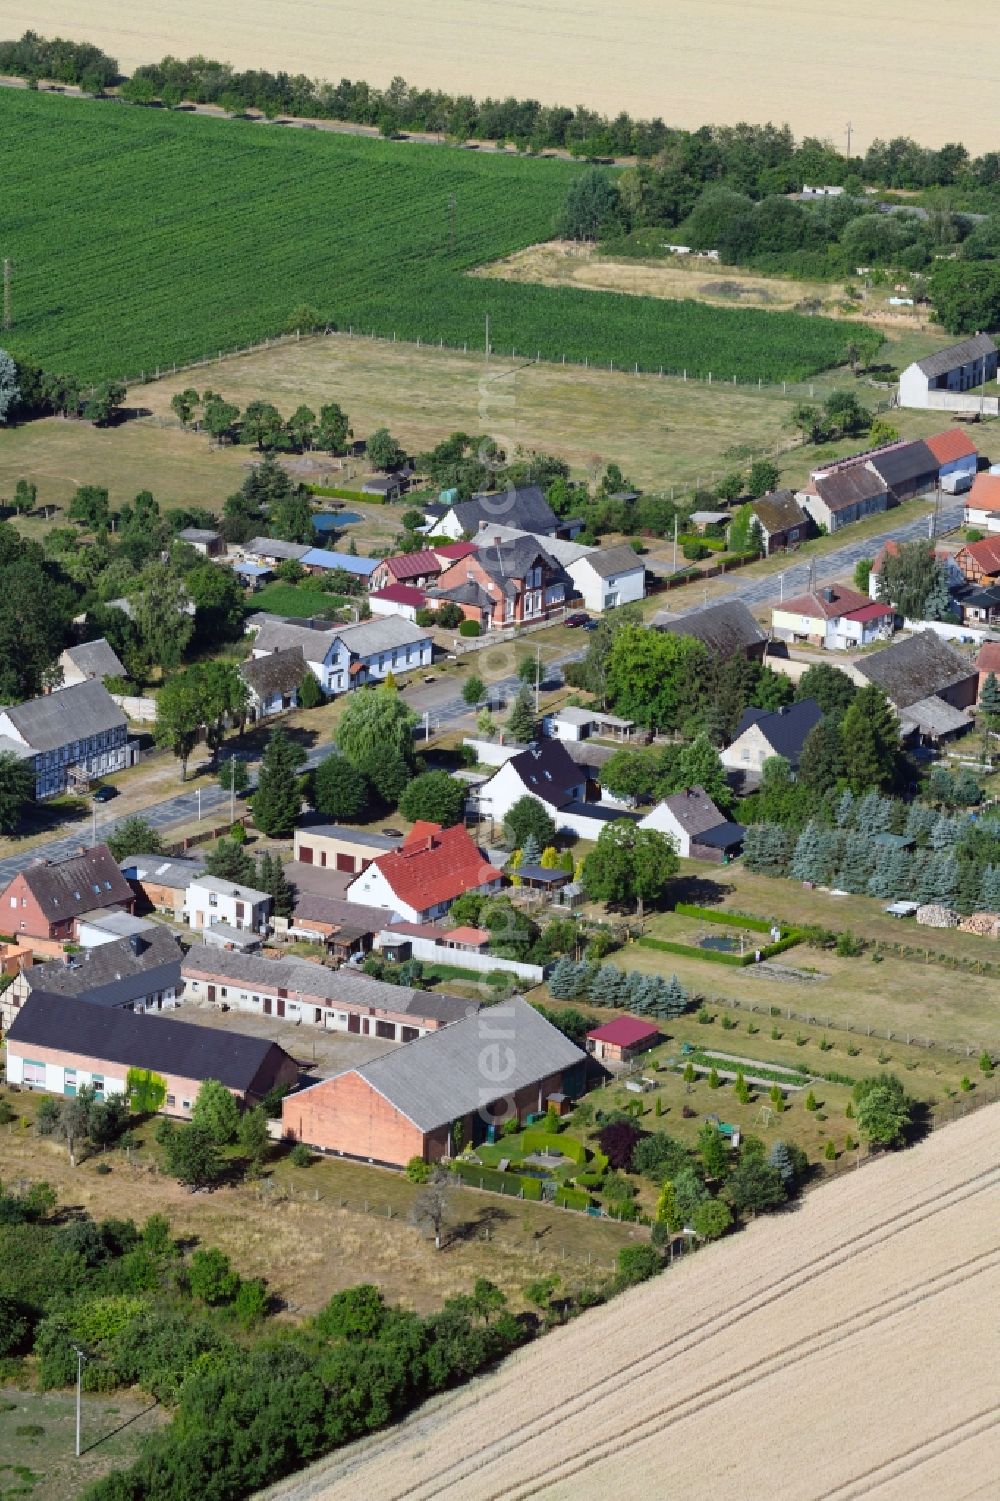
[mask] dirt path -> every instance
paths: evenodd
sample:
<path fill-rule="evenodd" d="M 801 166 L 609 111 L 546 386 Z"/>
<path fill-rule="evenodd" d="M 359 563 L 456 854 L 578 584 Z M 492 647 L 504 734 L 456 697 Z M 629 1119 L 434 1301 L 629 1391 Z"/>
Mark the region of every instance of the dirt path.
<path fill-rule="evenodd" d="M 679 1495 L 709 1501 L 723 1495 L 764 1496 L 774 1501 L 843 1501 L 870 1495 L 892 1501 L 919 1495 L 950 1501 L 993 1494 L 1000 1399 L 1000 1338 L 996 1321 L 982 1318 L 1000 1294 L 1000 1177 L 995 1148 L 1000 1106 L 993 1106 L 939 1132 L 915 1151 L 883 1160 L 812 1195 L 796 1213 L 763 1221 L 520 1354 L 495 1374 L 426 1409 L 392 1433 L 364 1444 L 266 1494 L 282 1501 L 347 1498 L 362 1488 L 367 1501 L 479 1501 Z"/>

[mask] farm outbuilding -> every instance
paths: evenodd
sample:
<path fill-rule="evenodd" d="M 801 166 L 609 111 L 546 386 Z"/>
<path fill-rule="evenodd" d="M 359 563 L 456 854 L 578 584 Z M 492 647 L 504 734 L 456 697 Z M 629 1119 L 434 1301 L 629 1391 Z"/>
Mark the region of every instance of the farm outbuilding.
<path fill-rule="evenodd" d="M 622 1065 L 628 1063 L 653 1047 L 662 1040 L 660 1031 L 656 1025 L 631 1016 L 621 1016 L 588 1032 L 586 1037 L 587 1051 L 600 1062 Z"/>

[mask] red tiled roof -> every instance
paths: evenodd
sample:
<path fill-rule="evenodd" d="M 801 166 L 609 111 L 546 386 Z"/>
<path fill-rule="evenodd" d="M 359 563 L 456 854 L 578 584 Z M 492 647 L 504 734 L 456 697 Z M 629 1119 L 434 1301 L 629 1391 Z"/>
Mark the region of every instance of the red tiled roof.
<path fill-rule="evenodd" d="M 660 1032 L 657 1026 L 631 1016 L 620 1016 L 610 1022 L 588 1032 L 587 1038 L 623 1047 L 631 1046 L 647 1040 Z"/>
<path fill-rule="evenodd" d="M 810 616 L 821 619 L 833 619 L 860 608 L 868 603 L 867 597 L 855 590 L 844 586 L 834 585 L 792 599 L 779 604 L 776 611 Z"/>
<path fill-rule="evenodd" d="M 893 611 L 889 605 L 876 602 L 871 602 L 858 608 L 845 612 L 844 618 L 861 623 L 891 615 Z"/>
<path fill-rule="evenodd" d="M 923 439 L 941 467 L 961 458 L 977 455 L 977 449 L 965 432 L 959 428 L 954 428 Z"/>
<path fill-rule="evenodd" d="M 1000 642 L 984 642 L 980 648 L 976 661 L 977 670 L 981 673 L 995 673 L 1000 674 Z"/>
<path fill-rule="evenodd" d="M 388 570 L 398 582 L 430 574 L 435 575 L 441 572 L 441 565 L 433 551 L 421 550 L 411 553 L 389 557 L 385 561 Z"/>
<path fill-rule="evenodd" d="M 967 508 L 985 510 L 1000 510 L 1000 474 L 984 473 L 977 475 L 967 496 L 965 504 Z"/>
<path fill-rule="evenodd" d="M 878 575 L 887 556 L 897 556 L 899 553 L 899 543 L 894 540 L 889 540 L 881 547 L 874 560 L 872 566 L 872 572 Z"/>
<path fill-rule="evenodd" d="M 423 607 L 427 596 L 422 590 L 406 584 L 395 583 L 372 593 L 371 598 L 411 606 L 419 609 Z"/>
<path fill-rule="evenodd" d="M 466 925 L 449 928 L 443 928 L 432 922 L 422 923 L 399 921 L 391 924 L 384 930 L 394 935 L 428 938 L 436 942 L 461 944 L 469 947 L 482 948 L 490 941 L 490 931 Z"/>
<path fill-rule="evenodd" d="M 401 901 L 419 911 L 424 911 L 442 902 L 453 900 L 464 892 L 497 880 L 500 872 L 486 861 L 465 828 L 459 824 L 444 830 L 436 824 L 419 820 L 414 826 L 400 849 L 378 857 L 374 863 Z"/>
<path fill-rule="evenodd" d="M 460 561 L 478 550 L 472 542 L 464 541 L 457 541 L 451 543 L 435 546 L 431 549 L 439 559 L 446 559 L 450 562 Z"/>
<path fill-rule="evenodd" d="M 956 557 L 969 557 L 985 572 L 991 574 L 1000 571 L 1000 537 L 989 537 L 974 543 L 969 543 L 962 547 Z"/>

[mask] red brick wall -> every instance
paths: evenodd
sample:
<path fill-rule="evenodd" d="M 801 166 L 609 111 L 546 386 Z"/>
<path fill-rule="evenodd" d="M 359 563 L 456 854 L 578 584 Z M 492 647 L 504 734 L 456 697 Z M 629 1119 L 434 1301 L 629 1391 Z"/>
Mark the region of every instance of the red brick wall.
<path fill-rule="evenodd" d="M 29 888 L 23 873 L 18 873 L 0 895 L 0 931 L 7 932 L 14 936 L 22 934 L 38 938 L 71 938 L 73 929 L 72 915 L 51 925 Z M 11 907 L 11 899 L 16 899 L 17 909 Z"/>
<path fill-rule="evenodd" d="M 284 1100 L 282 1108 L 283 1133 L 320 1148 L 362 1158 L 404 1166 L 411 1157 L 423 1155 L 424 1135 L 356 1073 L 346 1073 Z"/>

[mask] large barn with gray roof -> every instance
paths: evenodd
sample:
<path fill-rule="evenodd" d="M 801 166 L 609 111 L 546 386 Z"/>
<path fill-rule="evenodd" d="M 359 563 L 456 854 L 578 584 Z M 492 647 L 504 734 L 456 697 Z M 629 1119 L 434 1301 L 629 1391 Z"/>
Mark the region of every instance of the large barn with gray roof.
<path fill-rule="evenodd" d="M 586 1055 L 520 997 L 487 1009 L 285 1098 L 282 1110 L 283 1135 L 338 1155 L 400 1167 L 416 1156 L 432 1162 L 451 1155 L 458 1140 L 455 1125 L 459 1122 L 461 1143 L 475 1145 L 494 1138 L 507 1120 L 546 1110 L 549 1099 L 579 1095 L 585 1083 Z"/>

